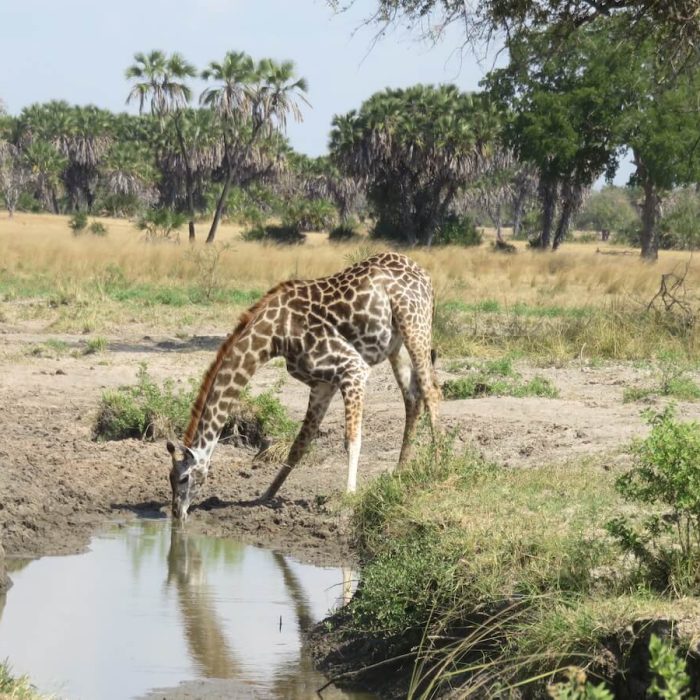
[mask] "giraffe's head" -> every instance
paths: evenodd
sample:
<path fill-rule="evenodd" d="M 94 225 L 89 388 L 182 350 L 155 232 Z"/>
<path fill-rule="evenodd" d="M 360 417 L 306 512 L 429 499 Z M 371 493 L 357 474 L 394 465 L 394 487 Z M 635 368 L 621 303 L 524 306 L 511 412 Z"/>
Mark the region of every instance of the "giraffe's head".
<path fill-rule="evenodd" d="M 184 521 L 187 517 L 188 509 L 206 480 L 207 474 L 207 466 L 206 461 L 198 459 L 195 453 L 189 447 L 177 446 L 168 440 L 166 447 L 172 458 L 172 467 L 169 475 L 172 491 L 172 513 L 174 518 Z"/>

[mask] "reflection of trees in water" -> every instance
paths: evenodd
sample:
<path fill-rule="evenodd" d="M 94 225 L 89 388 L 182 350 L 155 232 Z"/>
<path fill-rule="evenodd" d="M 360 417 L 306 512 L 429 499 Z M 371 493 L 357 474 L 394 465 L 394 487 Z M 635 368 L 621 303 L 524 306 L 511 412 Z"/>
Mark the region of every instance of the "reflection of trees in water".
<path fill-rule="evenodd" d="M 220 548 L 208 549 L 209 557 L 203 557 L 200 549 L 188 535 L 174 526 L 171 531 L 170 547 L 167 559 L 168 565 L 167 584 L 175 586 L 183 619 L 186 639 L 191 656 L 207 678 L 232 678 L 239 675 L 240 668 L 227 641 L 215 611 L 210 586 L 206 583 L 205 568 L 209 563 L 210 558 L 218 559 L 222 554 Z M 225 560 L 229 558 L 226 554 L 222 556 Z"/>
<path fill-rule="evenodd" d="M 140 520 L 137 527 L 129 527 L 126 531 L 125 543 L 131 559 L 132 572 L 134 580 L 138 580 L 145 560 L 152 555 L 157 555 L 157 559 L 162 561 L 165 556 L 165 549 L 167 545 L 166 539 L 163 534 L 165 530 L 163 520 Z"/>

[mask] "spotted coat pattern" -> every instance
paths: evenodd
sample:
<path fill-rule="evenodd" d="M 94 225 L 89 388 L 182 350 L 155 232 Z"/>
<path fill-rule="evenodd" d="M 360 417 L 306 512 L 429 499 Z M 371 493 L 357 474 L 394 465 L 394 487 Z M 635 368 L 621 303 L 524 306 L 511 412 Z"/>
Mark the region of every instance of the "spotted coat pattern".
<path fill-rule="evenodd" d="M 405 400 L 406 420 L 399 464 L 406 462 L 423 404 L 427 410 L 434 436 L 438 428 L 438 389 L 433 367 L 431 347 L 434 294 L 429 276 L 406 255 L 390 252 L 373 256 L 331 276 L 310 281 L 290 280 L 273 288 L 245 314 L 232 334 L 224 341 L 201 386 L 181 448 L 168 443 L 173 463 L 170 476 L 173 493 L 173 511 L 176 517 L 185 517 L 192 499 L 206 479 L 210 458 L 221 430 L 243 388 L 260 366 L 275 357 L 284 357 L 290 375 L 310 386 L 309 406 L 301 428 L 280 471 L 261 500 L 271 499 L 303 456 L 314 437 L 334 395 L 340 390 L 345 406 L 345 445 L 348 452 L 348 491 L 355 491 L 360 448 L 364 395 L 370 367 L 388 359 Z"/>

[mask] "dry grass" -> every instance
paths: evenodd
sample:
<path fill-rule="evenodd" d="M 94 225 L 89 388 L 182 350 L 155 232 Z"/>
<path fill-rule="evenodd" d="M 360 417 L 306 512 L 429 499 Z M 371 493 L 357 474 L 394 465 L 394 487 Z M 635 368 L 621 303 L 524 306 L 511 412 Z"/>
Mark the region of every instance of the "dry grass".
<path fill-rule="evenodd" d="M 66 216 L 18 214 L 12 219 L 0 218 L 0 282 L 6 303 L 0 310 L 0 317 L 8 321 L 34 317 L 49 321 L 53 330 L 111 331 L 130 323 L 195 332 L 203 327 L 230 328 L 238 312 L 252 301 L 250 296 L 232 297 L 230 291 L 261 293 L 281 280 L 293 277 L 310 278 L 331 274 L 349 263 L 387 246 L 369 241 L 359 244 L 328 244 L 326 234 L 310 234 L 305 245 L 287 247 L 244 242 L 237 226 L 225 225 L 220 228 L 219 245 L 225 247 L 212 274 L 201 257 L 208 253 L 203 243 L 207 224 L 200 224 L 195 249 L 186 243 L 186 230 L 181 233 L 181 244 L 147 244 L 133 224 L 125 220 L 99 219 L 110 231 L 104 238 L 85 234 L 76 238 L 68 228 Z M 658 289 L 661 274 L 682 268 L 689 254 L 663 251 L 658 265 L 649 266 L 633 255 L 606 255 L 595 252 L 605 244 L 570 243 L 554 255 L 532 252 L 520 244 L 517 255 L 496 254 L 488 244 L 469 249 L 450 247 L 408 252 L 431 272 L 439 302 L 454 301 L 463 305 L 462 311 L 478 310 L 479 305 L 493 305 L 502 316 L 486 323 L 498 325 L 509 312 L 523 306 L 557 316 L 584 309 L 640 311 Z M 229 293 L 212 304 L 153 299 L 144 304 L 116 302 L 104 289 L 116 272 L 130 289 L 141 284 L 173 293 L 209 285 Z M 690 290 L 699 287 L 700 271 L 691 267 L 686 282 Z M 167 307 L 177 306 L 177 314 Z"/>

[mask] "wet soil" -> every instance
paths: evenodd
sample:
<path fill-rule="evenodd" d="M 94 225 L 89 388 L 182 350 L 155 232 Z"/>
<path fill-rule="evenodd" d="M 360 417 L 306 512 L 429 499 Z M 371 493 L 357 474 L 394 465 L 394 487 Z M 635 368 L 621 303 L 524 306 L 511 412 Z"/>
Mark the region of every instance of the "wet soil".
<path fill-rule="evenodd" d="M 21 328 L 0 324 L 0 406 L 0 533 L 8 557 L 72 553 L 84 548 L 95 529 L 117 515 L 169 515 L 169 459 L 163 443 L 134 440 L 95 443 L 91 434 L 103 390 L 135 382 L 140 363 L 147 362 L 148 372 L 158 380 L 169 378 L 183 382 L 204 372 L 225 334 L 214 330 L 187 339 L 134 333 L 133 337 L 110 338 L 106 352 L 84 355 L 86 337 L 55 334 L 29 322 Z M 458 443 L 474 445 L 487 457 L 517 469 L 545 462 L 564 462 L 594 454 L 612 463 L 625 458 L 622 449 L 633 436 L 645 433 L 640 404 L 622 404 L 622 391 L 627 385 L 650 383 L 649 370 L 620 364 L 591 368 L 574 363 L 565 368 L 519 368 L 526 377 L 538 372 L 551 380 L 561 393 L 558 399 L 494 397 L 444 402 L 441 410 L 444 424 L 456 432 Z M 234 535 L 245 542 L 264 545 L 313 563 L 353 561 L 341 499 L 346 478 L 342 404 L 338 398 L 332 404 L 313 452 L 289 477 L 278 498 L 270 507 L 247 504 L 265 490 L 278 470 L 278 464 L 253 464 L 254 451 L 221 443 L 214 455 L 210 477 L 201 501 L 192 511 L 187 528 L 210 535 Z M 369 382 L 359 486 L 391 467 L 398 457 L 403 425 L 403 403 L 387 363 L 374 369 Z M 253 378 L 251 391 L 274 390 L 295 420 L 304 417 L 308 388 L 289 377 L 282 366 L 271 363 Z M 51 338 L 68 344 L 58 357 L 42 344 Z M 680 404 L 683 417 L 700 417 L 700 404 Z M 439 361 L 440 379 L 450 376 Z"/>

